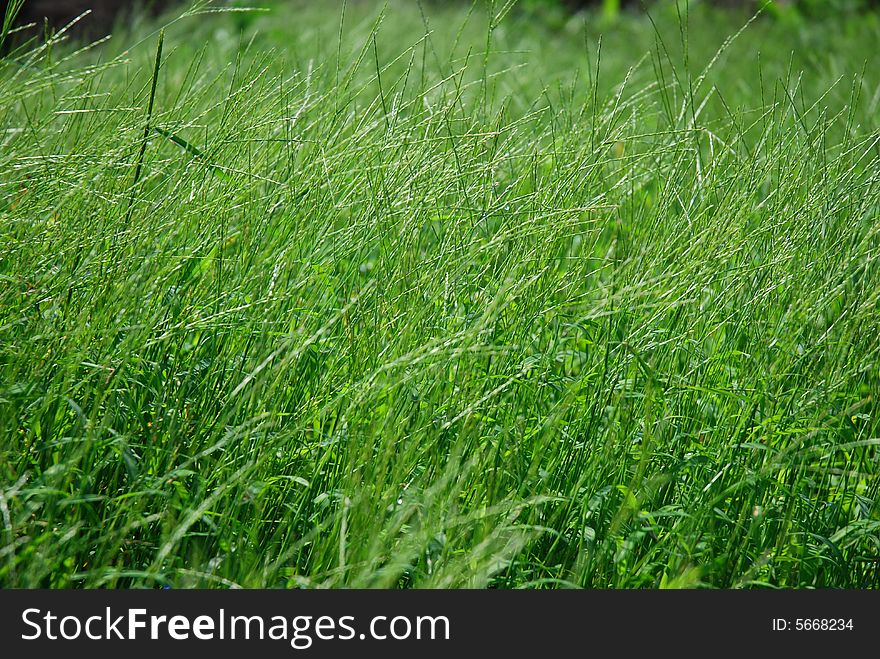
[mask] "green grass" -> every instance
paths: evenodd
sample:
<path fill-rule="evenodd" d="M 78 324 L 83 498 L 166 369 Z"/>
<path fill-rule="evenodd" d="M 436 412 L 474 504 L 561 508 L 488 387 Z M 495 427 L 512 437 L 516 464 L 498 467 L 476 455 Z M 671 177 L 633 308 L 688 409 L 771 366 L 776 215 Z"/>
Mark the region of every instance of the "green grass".
<path fill-rule="evenodd" d="M 6 587 L 191 586 L 344 587 L 873 587 L 880 583 L 880 419 L 880 114 L 879 21 L 873 15 L 799 24 L 757 18 L 742 15 L 660 8 L 653 17 L 624 14 L 611 25 L 597 14 L 548 23 L 515 9 L 496 21 L 501 6 L 357 3 L 270 4 L 272 13 L 189 13 L 167 24 L 160 53 L 158 25 L 143 23 L 83 52 L 61 41 L 0 59 L 0 585 Z"/>

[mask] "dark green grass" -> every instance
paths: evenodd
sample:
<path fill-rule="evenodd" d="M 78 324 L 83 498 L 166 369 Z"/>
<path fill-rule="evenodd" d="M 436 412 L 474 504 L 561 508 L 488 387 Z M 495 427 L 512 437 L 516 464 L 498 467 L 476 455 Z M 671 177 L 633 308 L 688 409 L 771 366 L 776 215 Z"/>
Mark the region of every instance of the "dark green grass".
<path fill-rule="evenodd" d="M 870 16 L 796 26 L 760 18 L 741 31 L 749 17 L 702 11 L 629 15 L 601 28 L 587 15 L 553 28 L 515 10 L 496 21 L 501 6 L 427 6 L 400 1 L 381 10 L 369 3 L 277 4 L 267 13 L 189 13 L 167 25 L 160 54 L 158 32 L 145 25 L 83 52 L 58 42 L 0 60 L 0 584 L 7 587 L 130 586 L 609 587 L 876 586 L 878 582 L 878 392 L 880 388 L 880 193 L 878 21 Z"/>

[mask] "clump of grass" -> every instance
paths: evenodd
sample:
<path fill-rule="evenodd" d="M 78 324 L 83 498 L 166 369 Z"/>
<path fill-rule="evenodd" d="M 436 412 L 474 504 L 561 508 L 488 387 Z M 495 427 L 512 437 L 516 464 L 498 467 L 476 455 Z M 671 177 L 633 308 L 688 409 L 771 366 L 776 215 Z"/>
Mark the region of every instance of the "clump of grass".
<path fill-rule="evenodd" d="M 880 78 L 862 59 L 880 30 L 869 18 L 797 27 L 758 19 L 745 28 L 718 12 L 622 16 L 601 38 L 582 17 L 556 31 L 512 11 L 501 19 L 487 5 L 434 7 L 394 1 L 382 12 L 360 3 L 296 5 L 272 3 L 272 14 L 217 14 L 201 3 L 168 24 L 157 56 L 158 31 L 76 52 L 59 38 L 0 60 L 0 583 L 7 587 L 130 586 L 608 587 L 875 586 L 878 578 L 878 361 L 880 158 L 877 118 Z"/>

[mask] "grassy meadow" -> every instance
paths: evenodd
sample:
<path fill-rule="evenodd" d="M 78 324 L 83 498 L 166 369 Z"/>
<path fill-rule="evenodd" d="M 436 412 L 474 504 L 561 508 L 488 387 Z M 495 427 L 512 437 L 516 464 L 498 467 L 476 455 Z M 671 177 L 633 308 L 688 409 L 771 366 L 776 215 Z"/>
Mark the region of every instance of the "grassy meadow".
<path fill-rule="evenodd" d="M 440 588 L 877 587 L 880 583 L 880 76 L 878 15 L 834 15 L 821 22 L 663 3 L 648 14 L 563 13 L 497 3 L 259 1 L 264 12 L 203 3 L 117 27 L 111 39 L 92 45 L 60 35 L 11 49 L 0 62 L 0 584 L 4 587 L 323 587 Z"/>

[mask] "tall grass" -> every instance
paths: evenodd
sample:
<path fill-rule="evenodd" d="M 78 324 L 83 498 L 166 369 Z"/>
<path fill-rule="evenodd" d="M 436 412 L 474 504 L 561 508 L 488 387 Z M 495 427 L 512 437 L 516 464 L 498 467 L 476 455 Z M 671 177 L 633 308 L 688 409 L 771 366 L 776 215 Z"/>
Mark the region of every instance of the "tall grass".
<path fill-rule="evenodd" d="M 5 587 L 191 586 L 352 587 L 866 587 L 878 585 L 880 328 L 880 79 L 871 48 L 880 37 L 876 18 L 845 19 L 804 27 L 701 10 L 624 16 L 600 38 L 590 14 L 553 29 L 502 3 L 436 6 L 400 3 L 271 3 L 269 12 L 215 13 L 204 3 L 165 21 L 164 43 L 148 23 L 80 52 L 57 37 L 0 60 L 0 580 Z"/>

